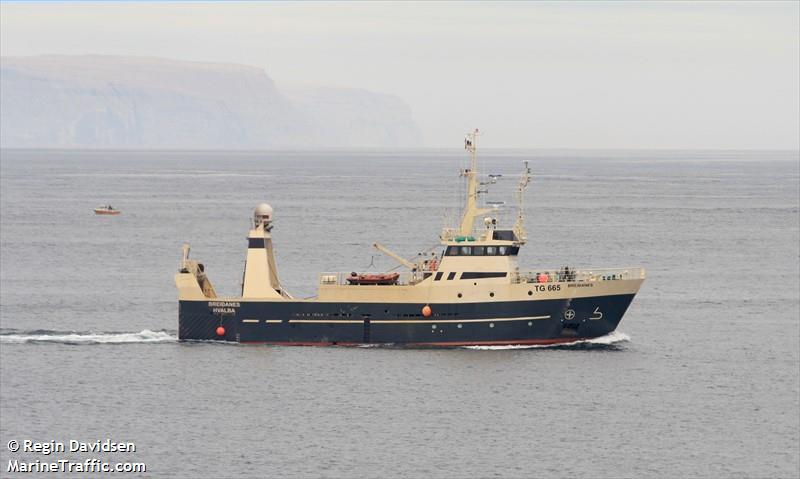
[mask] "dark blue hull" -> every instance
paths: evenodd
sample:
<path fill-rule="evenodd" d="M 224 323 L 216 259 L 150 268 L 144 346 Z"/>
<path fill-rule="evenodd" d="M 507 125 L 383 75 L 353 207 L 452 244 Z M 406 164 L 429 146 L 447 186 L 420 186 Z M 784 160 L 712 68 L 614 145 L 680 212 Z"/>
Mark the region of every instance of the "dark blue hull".
<path fill-rule="evenodd" d="M 554 344 L 602 336 L 614 331 L 635 295 L 631 294 L 569 299 L 479 303 L 430 304 L 433 314 L 426 318 L 421 314 L 424 304 L 368 303 L 219 301 L 179 301 L 179 340 L 216 340 L 240 342 L 257 342 L 292 345 L 337 345 L 382 344 L 433 346 L 540 344 Z"/>

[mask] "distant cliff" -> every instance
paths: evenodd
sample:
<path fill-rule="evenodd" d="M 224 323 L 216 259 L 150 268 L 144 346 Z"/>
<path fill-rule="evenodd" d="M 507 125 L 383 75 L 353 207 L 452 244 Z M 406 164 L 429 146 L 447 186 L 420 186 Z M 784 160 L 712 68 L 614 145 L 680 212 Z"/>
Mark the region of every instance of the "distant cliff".
<path fill-rule="evenodd" d="M 421 135 L 408 106 L 397 97 L 356 89 L 330 88 L 290 88 L 287 94 L 281 91 L 262 69 L 242 65 L 187 62 L 148 58 L 89 55 L 70 56 L 3 57 L 0 61 L 0 147 L 224 148 L 289 148 L 421 146 Z"/>

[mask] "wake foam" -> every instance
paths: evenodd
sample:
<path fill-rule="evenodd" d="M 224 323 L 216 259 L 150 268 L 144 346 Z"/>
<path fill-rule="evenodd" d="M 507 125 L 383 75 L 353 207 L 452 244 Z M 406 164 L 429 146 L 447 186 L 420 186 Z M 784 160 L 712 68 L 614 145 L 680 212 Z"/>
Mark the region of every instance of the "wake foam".
<path fill-rule="evenodd" d="M 621 343 L 630 342 L 630 337 L 626 334 L 618 331 L 614 331 L 607 335 L 587 340 L 580 340 L 571 342 L 545 345 L 516 345 L 494 346 L 464 346 L 465 349 L 482 350 L 503 350 L 526 349 L 614 349 Z"/>
<path fill-rule="evenodd" d="M 168 343 L 177 341 L 177 337 L 173 334 L 163 331 L 143 330 L 137 333 L 112 332 L 108 333 L 85 333 L 50 331 L 46 330 L 24 331 L 7 330 L 0 333 L 0 344 L 48 343 L 55 343 L 76 345 L 91 344 L 121 344 L 144 343 Z"/>
<path fill-rule="evenodd" d="M 45 330 L 23 331 L 5 329 L 0 332 L 0 344 L 51 343 L 77 345 L 106 344 L 169 343 L 178 342 L 175 332 L 143 330 L 137 333 L 114 332 L 96 333 L 65 332 Z M 481 350 L 549 349 L 614 349 L 620 344 L 630 341 L 630 337 L 624 333 L 615 331 L 607 335 L 593 339 L 548 345 L 516 345 L 494 346 L 463 346 L 464 349 Z M 393 344 L 366 344 L 358 347 L 369 348 L 393 347 Z"/>

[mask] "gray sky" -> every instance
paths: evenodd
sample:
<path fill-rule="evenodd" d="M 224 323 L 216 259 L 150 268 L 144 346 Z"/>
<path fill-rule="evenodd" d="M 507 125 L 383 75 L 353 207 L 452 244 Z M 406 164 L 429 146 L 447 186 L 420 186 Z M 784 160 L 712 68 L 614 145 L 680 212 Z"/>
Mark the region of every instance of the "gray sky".
<path fill-rule="evenodd" d="M 497 147 L 568 148 L 667 148 L 800 149 L 800 3 L 789 1 L 777 3 L 712 2 L 686 3 L 288 3 L 57 3 L 0 3 L 0 51 L 2 55 L 63 54 L 106 54 L 156 56 L 186 60 L 233 62 L 263 67 L 279 86 L 298 83 L 357 87 L 398 95 L 409 104 L 429 146 L 450 147 L 461 142 L 463 133 L 477 126 L 484 131 L 483 145 Z"/>

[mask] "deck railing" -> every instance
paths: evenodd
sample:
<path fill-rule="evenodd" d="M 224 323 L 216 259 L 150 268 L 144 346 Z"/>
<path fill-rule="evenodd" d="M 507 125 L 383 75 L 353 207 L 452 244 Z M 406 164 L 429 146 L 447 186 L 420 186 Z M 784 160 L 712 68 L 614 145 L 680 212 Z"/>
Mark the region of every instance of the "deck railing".
<path fill-rule="evenodd" d="M 541 283 L 564 282 L 583 282 L 608 281 L 638 279 L 644 279 L 646 274 L 644 268 L 635 267 L 627 268 L 577 269 L 568 268 L 550 269 L 544 269 L 533 272 L 517 272 L 512 274 L 512 283 Z"/>
<path fill-rule="evenodd" d="M 610 281 L 638 279 L 644 279 L 646 274 L 644 268 L 635 267 L 627 268 L 576 269 L 562 268 L 545 269 L 529 272 L 509 272 L 510 282 L 514 284 L 525 283 L 583 282 Z M 346 279 L 352 274 L 343 272 L 324 272 L 319 275 L 319 284 L 324 285 L 346 285 L 350 284 Z M 416 284 L 435 273 L 434 272 L 401 272 L 395 284 L 404 285 L 411 285 Z M 384 285 L 368 285 L 372 287 L 380 287 Z"/>

